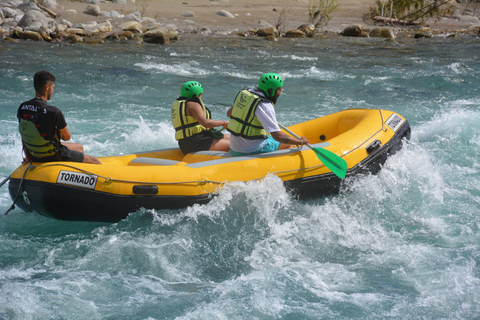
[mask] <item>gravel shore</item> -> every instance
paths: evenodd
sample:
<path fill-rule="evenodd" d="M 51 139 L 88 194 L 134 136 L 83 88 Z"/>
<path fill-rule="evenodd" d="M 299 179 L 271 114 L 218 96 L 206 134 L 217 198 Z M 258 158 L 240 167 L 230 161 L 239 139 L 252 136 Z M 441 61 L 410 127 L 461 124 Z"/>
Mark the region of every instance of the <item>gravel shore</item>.
<path fill-rule="evenodd" d="M 157 43 L 165 43 L 178 40 L 183 35 L 212 35 L 259 36 L 258 30 L 270 27 L 279 30 L 262 32 L 262 36 L 272 39 L 283 36 L 297 37 L 308 36 L 336 35 L 369 36 L 372 30 L 378 27 L 389 28 L 390 32 L 378 33 L 386 37 L 427 37 L 437 34 L 479 34 L 480 22 L 472 10 L 469 11 L 465 4 L 455 3 L 455 9 L 451 16 L 443 17 L 438 20 L 430 20 L 418 26 L 380 25 L 363 19 L 364 15 L 375 2 L 374 0 L 340 0 L 338 8 L 332 15 L 328 25 L 317 28 L 313 34 L 304 29 L 300 32 L 296 31 L 300 26 L 309 24 L 308 0 L 288 0 L 282 1 L 256 0 L 135 0 L 113 0 L 117 3 L 97 0 L 73 1 L 38 0 L 39 7 L 47 17 L 49 21 L 40 27 L 22 24 L 18 12 L 16 16 L 8 18 L 5 12 L 0 17 L 0 35 L 10 39 L 15 38 L 37 40 L 67 39 L 71 42 L 83 42 L 91 38 L 102 41 L 108 37 L 123 40 L 136 39 L 142 41 Z M 15 0 L 7 1 L 3 0 L 0 4 L 0 9 L 7 7 L 14 8 Z M 358 34 L 344 32 L 353 25 L 357 28 Z M 157 38 L 160 33 L 162 38 Z"/>

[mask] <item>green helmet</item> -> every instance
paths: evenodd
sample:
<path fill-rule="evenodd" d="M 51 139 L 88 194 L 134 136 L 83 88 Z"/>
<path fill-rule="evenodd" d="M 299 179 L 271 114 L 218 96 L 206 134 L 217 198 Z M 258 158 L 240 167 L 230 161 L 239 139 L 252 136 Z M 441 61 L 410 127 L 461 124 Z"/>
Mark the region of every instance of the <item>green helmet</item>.
<path fill-rule="evenodd" d="M 203 93 L 203 88 L 201 84 L 199 82 L 195 81 L 188 81 L 183 84 L 181 88 L 181 96 L 185 98 L 191 98 L 195 96 L 196 97 Z"/>
<path fill-rule="evenodd" d="M 268 89 L 273 89 L 271 94 L 270 96 L 271 98 L 274 94 L 275 90 L 283 86 L 283 80 L 280 75 L 279 75 L 275 73 L 266 73 L 260 77 L 259 82 L 258 88 L 263 91 L 268 95 Z"/>

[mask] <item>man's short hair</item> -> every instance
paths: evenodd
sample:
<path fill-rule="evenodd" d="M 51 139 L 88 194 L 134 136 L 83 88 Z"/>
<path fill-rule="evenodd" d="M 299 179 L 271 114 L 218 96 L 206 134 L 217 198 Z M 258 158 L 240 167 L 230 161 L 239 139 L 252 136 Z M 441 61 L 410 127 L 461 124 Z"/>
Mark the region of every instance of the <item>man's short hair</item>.
<path fill-rule="evenodd" d="M 42 90 L 45 85 L 50 82 L 55 84 L 56 79 L 54 75 L 47 71 L 38 71 L 34 76 L 34 87 L 36 91 L 38 91 Z"/>

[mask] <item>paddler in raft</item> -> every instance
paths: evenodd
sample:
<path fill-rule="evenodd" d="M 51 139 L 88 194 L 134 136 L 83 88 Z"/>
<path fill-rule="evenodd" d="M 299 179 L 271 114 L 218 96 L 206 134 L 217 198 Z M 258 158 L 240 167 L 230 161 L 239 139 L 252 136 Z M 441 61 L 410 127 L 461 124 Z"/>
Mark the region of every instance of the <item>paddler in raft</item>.
<path fill-rule="evenodd" d="M 293 145 L 302 146 L 310 142 L 305 136 L 298 139 L 292 137 L 282 132 L 277 121 L 274 106 L 278 98 L 283 91 L 283 79 L 277 73 L 266 73 L 260 77 L 257 89 L 241 90 L 236 97 L 233 106 L 227 111 L 227 115 L 230 119 L 227 129 L 231 134 L 230 143 L 230 153 L 234 156 L 239 156 L 269 152 L 287 148 Z"/>
<path fill-rule="evenodd" d="M 183 84 L 181 88 L 181 95 L 173 102 L 171 110 L 171 120 L 175 130 L 175 138 L 178 142 L 180 148 L 184 154 L 204 150 L 225 151 L 229 151 L 230 136 L 222 134 L 220 130 L 214 129 L 216 127 L 221 127 L 226 128 L 229 121 L 216 120 L 212 119 L 210 110 L 204 104 L 201 98 L 203 91 L 202 85 L 196 81 L 188 81 Z"/>
<path fill-rule="evenodd" d="M 47 102 L 53 94 L 56 80 L 55 76 L 49 72 L 45 71 L 38 71 L 34 76 L 35 98 L 21 104 L 17 112 L 17 117 L 19 121 L 19 129 L 25 154 L 24 162 L 34 161 L 37 162 L 44 162 L 63 161 L 85 163 L 102 164 L 97 158 L 84 154 L 84 150 L 83 145 L 76 143 L 71 143 L 61 142 L 61 140 L 67 141 L 71 139 L 71 134 L 68 128 L 62 111 L 56 107 L 51 105 Z"/>

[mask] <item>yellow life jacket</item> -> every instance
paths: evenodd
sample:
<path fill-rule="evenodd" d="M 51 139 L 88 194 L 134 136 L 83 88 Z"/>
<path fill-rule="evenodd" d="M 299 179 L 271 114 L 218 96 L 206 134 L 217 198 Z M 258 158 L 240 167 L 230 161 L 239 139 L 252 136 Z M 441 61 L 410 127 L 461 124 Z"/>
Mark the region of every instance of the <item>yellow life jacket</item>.
<path fill-rule="evenodd" d="M 269 137 L 267 133 L 258 119 L 255 114 L 256 108 L 261 101 L 266 101 L 273 104 L 271 101 L 261 97 L 247 90 L 240 91 L 235 99 L 230 120 L 227 129 L 230 133 L 236 136 L 240 136 L 247 139 L 265 139 Z"/>
<path fill-rule="evenodd" d="M 19 126 L 19 131 L 22 138 L 24 144 L 29 153 L 33 156 L 37 158 L 42 158 L 51 156 L 55 154 L 57 149 L 57 142 L 54 138 L 50 141 L 43 138 L 36 126 L 34 121 L 24 119 L 20 119 Z"/>
<path fill-rule="evenodd" d="M 201 132 L 210 130 L 203 126 L 192 116 L 187 116 L 186 111 L 186 105 L 188 101 L 192 101 L 196 102 L 200 104 L 203 110 L 206 119 L 211 119 L 211 113 L 209 109 L 205 107 L 205 106 L 201 100 L 197 98 L 192 98 L 188 99 L 180 97 L 172 103 L 171 116 L 171 120 L 173 125 L 175 129 L 175 139 L 178 140 L 190 137 Z"/>

